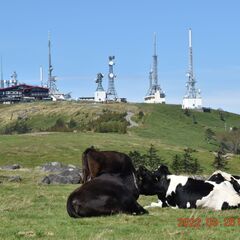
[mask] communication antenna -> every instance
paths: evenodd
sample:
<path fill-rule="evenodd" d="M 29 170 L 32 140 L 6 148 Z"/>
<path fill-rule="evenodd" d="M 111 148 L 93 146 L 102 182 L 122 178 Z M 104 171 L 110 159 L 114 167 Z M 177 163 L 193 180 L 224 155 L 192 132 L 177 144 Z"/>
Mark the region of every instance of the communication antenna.
<path fill-rule="evenodd" d="M 113 71 L 113 67 L 115 64 L 114 59 L 115 61 L 115 56 L 109 56 L 109 68 L 108 81 L 109 79 L 108 83 L 107 98 L 108 100 L 112 100 L 116 101 L 117 99 L 117 95 L 114 84 L 114 79 L 115 81 L 116 76 Z"/>
<path fill-rule="evenodd" d="M 96 91 L 104 91 L 102 84 L 102 80 L 104 76 L 102 73 L 98 73 L 97 76 L 96 83 L 98 84 L 97 87 Z"/>
<path fill-rule="evenodd" d="M 4 88 L 4 83 L 3 76 L 3 72 L 2 59 L 2 55 L 1 58 L 1 75 L 0 88 Z"/>
<path fill-rule="evenodd" d="M 53 94 L 58 92 L 58 90 L 56 84 L 56 76 L 53 76 L 52 74 L 53 70 L 51 55 L 51 36 L 49 31 L 48 34 L 48 60 L 49 64 L 48 69 L 48 82 L 47 86 L 49 89 L 50 94 Z"/>

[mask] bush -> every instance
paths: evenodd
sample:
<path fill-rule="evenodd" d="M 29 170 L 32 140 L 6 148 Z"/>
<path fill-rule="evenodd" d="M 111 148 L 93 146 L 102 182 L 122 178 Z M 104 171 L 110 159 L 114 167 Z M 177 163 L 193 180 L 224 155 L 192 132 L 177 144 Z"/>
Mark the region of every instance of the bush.
<path fill-rule="evenodd" d="M 60 118 L 57 119 L 54 125 L 50 128 L 47 130 L 50 131 L 65 132 L 69 131 L 69 128 L 68 128 L 66 123 L 65 123 L 64 119 L 60 117 Z"/>
<path fill-rule="evenodd" d="M 27 123 L 25 120 L 17 120 L 17 121 L 6 126 L 4 130 L 3 129 L 3 134 L 15 134 L 13 133 L 22 134 L 31 132 L 32 129 L 31 128 Z"/>
<path fill-rule="evenodd" d="M 127 131 L 128 122 L 125 120 L 126 113 L 122 113 L 112 112 L 108 110 L 104 109 L 103 112 L 103 114 L 99 116 L 99 118 L 88 123 L 88 130 L 92 130 L 96 132 L 105 133 L 113 132 L 120 133 L 126 133 Z"/>

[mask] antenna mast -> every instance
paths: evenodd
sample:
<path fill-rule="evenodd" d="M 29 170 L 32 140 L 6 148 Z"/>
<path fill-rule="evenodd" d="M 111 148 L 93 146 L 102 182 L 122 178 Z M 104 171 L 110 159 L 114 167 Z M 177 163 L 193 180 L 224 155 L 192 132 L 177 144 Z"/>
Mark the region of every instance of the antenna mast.
<path fill-rule="evenodd" d="M 193 60 L 192 41 L 192 31 L 193 30 L 189 29 L 188 35 L 188 39 L 189 57 L 189 63 L 188 70 L 187 74 L 186 93 L 183 99 L 182 109 L 202 109 L 202 99 L 200 94 L 200 90 L 196 88 L 196 82 L 195 77 L 193 71 Z"/>
<path fill-rule="evenodd" d="M 47 86 L 49 89 L 49 93 L 52 94 L 57 93 L 58 91 L 56 84 L 56 76 L 52 76 L 53 66 L 52 67 L 51 56 L 51 40 L 50 31 L 48 34 L 48 60 L 49 64 L 48 71 L 48 82 Z"/>
<path fill-rule="evenodd" d="M 189 66 L 187 74 L 188 80 L 186 86 L 187 88 L 186 97 L 191 98 L 196 98 L 198 94 L 198 92 L 196 88 L 195 89 L 196 82 L 193 71 L 193 59 L 192 42 L 192 31 L 193 30 L 189 29 Z"/>
<path fill-rule="evenodd" d="M 114 84 L 114 79 L 115 81 L 116 76 L 113 72 L 113 65 L 115 65 L 114 58 L 115 60 L 115 56 L 109 56 L 109 72 L 108 77 L 109 81 L 108 83 L 107 98 L 108 100 L 112 100 L 116 101 L 117 99 L 117 95 Z"/>
<path fill-rule="evenodd" d="M 3 71 L 2 60 L 2 56 L 1 59 L 1 75 L 0 88 L 4 88 L 4 84 L 3 75 Z"/>

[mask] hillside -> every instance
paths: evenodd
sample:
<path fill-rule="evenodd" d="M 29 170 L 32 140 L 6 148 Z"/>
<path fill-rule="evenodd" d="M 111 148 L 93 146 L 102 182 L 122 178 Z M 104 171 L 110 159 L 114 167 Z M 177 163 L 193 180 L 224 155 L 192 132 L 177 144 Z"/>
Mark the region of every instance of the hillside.
<path fill-rule="evenodd" d="M 206 128 L 210 128 L 215 132 L 223 132 L 230 127 L 240 127 L 240 116 L 235 114 L 213 110 L 210 113 L 206 112 L 191 112 L 187 115 L 184 113 L 179 105 L 125 104 L 86 104 L 74 102 L 47 102 L 43 103 L 31 103 L 11 105 L 0 105 L 0 128 L 1 132 L 8 125 L 18 121 L 24 121 L 31 128 L 31 132 L 26 134 L 0 135 L 0 165 L 19 162 L 19 163 L 29 167 L 34 166 L 51 161 L 57 161 L 79 165 L 82 152 L 86 148 L 93 145 L 101 149 L 116 150 L 126 152 L 136 150 L 143 153 L 149 148 L 150 144 L 154 145 L 160 155 L 169 163 L 172 161 L 172 157 L 178 153 L 182 153 L 185 147 L 190 147 L 198 150 L 194 154 L 199 160 L 204 167 L 204 172 L 208 173 L 212 171 L 211 163 L 214 157 L 212 151 L 216 150 L 216 145 L 207 143 L 204 136 Z M 134 115 L 131 120 L 137 121 L 140 126 L 128 129 L 126 134 L 110 133 L 96 133 L 88 129 L 90 125 L 94 123 L 92 119 L 98 119 L 107 109 L 114 112 L 132 112 Z M 60 132 L 49 132 L 48 129 L 52 127 L 60 117 L 67 123 L 72 119 L 76 122 L 78 127 L 74 131 Z M 240 172 L 239 155 L 235 155 L 229 161 L 230 170 L 236 173 Z"/>

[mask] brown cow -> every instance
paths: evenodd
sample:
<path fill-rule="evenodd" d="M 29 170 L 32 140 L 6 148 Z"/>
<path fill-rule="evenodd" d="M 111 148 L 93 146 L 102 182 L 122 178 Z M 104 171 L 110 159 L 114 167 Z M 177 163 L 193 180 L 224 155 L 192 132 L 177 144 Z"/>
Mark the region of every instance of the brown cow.
<path fill-rule="evenodd" d="M 123 181 L 123 182 L 127 187 L 129 191 L 133 193 L 137 200 L 139 194 L 135 176 L 136 171 L 133 165 L 131 158 L 126 154 L 115 151 L 98 151 L 92 147 L 85 150 L 82 157 L 83 182 L 84 183 L 104 173 L 114 174 L 118 174 Z"/>

